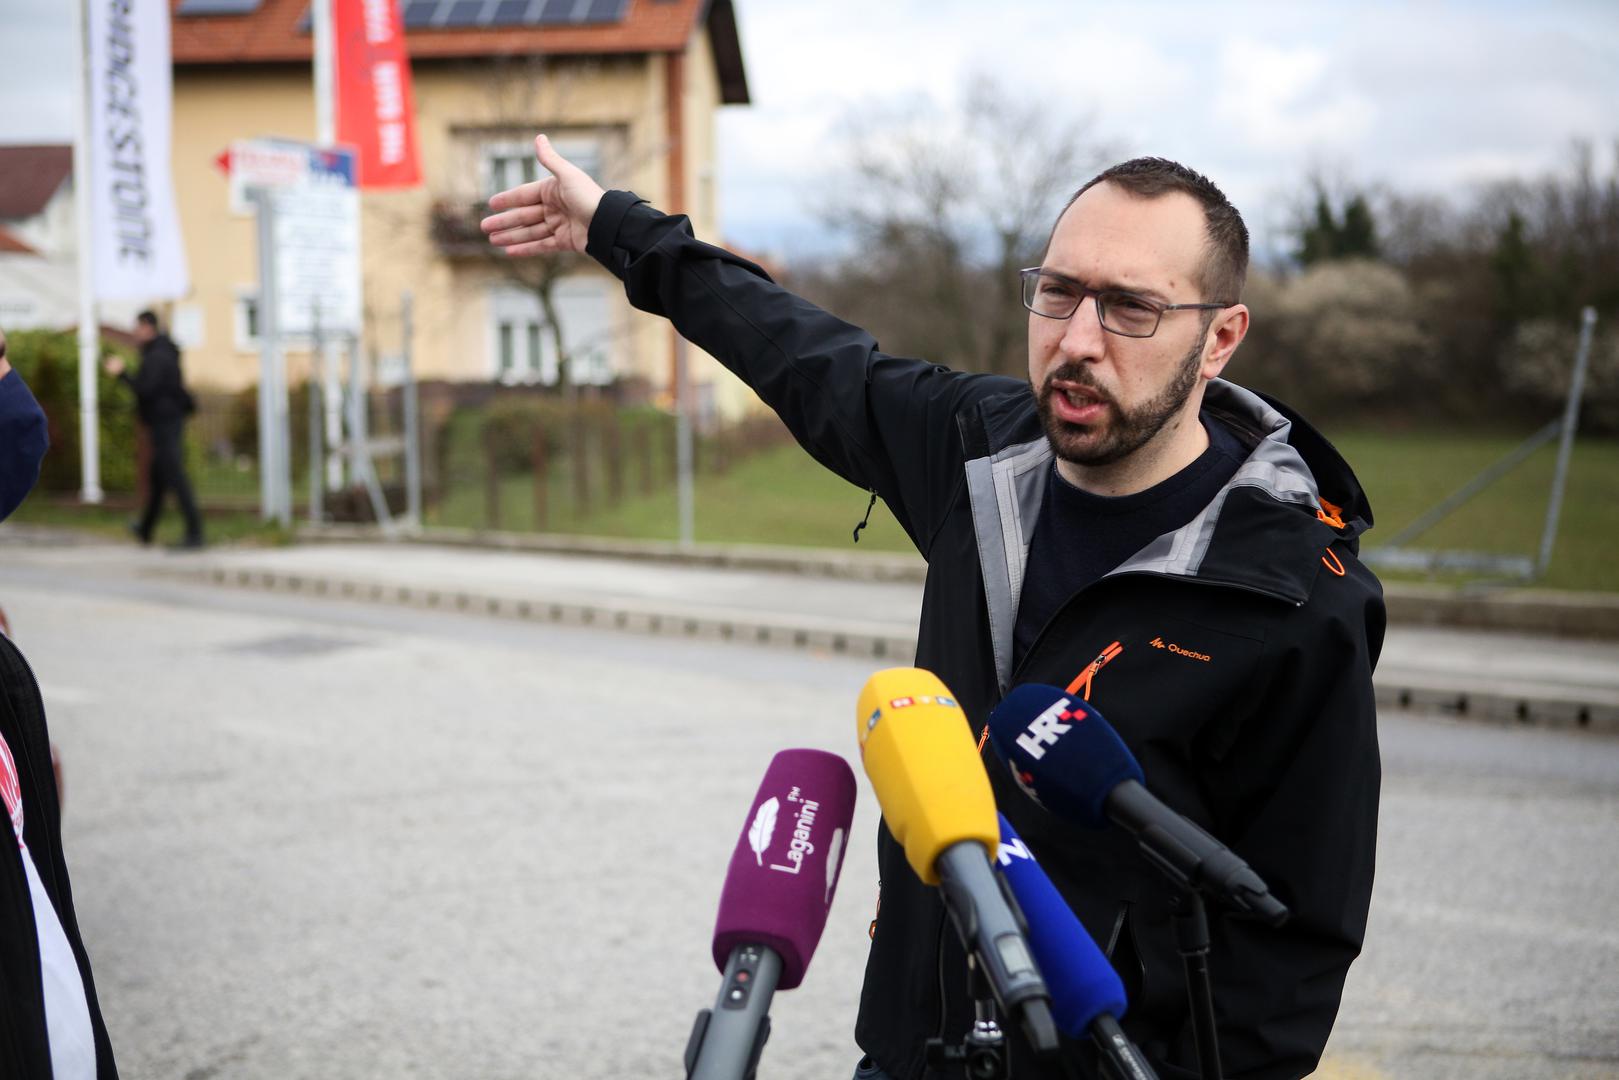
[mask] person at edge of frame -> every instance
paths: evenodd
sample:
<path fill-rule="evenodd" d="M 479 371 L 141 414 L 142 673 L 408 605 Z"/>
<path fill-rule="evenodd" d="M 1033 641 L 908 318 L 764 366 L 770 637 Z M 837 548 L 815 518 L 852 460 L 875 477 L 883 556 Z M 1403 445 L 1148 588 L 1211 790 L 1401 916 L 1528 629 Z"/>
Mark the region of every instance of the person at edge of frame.
<path fill-rule="evenodd" d="M 1164 158 L 1137 158 L 1111 167 L 1081 187 L 1056 220 L 1040 265 L 1021 272 L 1028 326 L 1028 380 L 967 373 L 882 353 L 872 336 L 776 286 L 757 265 L 694 237 L 686 217 L 662 215 L 630 192 L 606 192 L 539 136 L 536 155 L 551 175 L 493 196 L 483 230 L 510 255 L 584 251 L 620 278 L 633 306 L 661 316 L 750 385 L 818 462 L 882 499 L 928 562 L 916 662 L 945 680 L 976 730 L 1011 685 L 1046 682 L 1082 695 L 1116 726 L 1158 797 L 1230 846 L 1293 912 L 1280 929 L 1211 912 L 1213 990 L 1225 1074 L 1235 1080 L 1284 1080 L 1314 1071 L 1335 1019 L 1346 974 L 1363 943 L 1373 878 L 1380 770 L 1372 676 L 1386 627 L 1381 585 L 1356 557 L 1372 511 L 1350 467 L 1324 438 L 1284 404 L 1220 378 L 1250 325 L 1241 297 L 1249 239 L 1240 215 L 1208 178 Z M 1166 1080 L 1199 1076 L 1187 991 L 1173 933 L 1174 889 L 1119 829 L 1086 831 L 1047 815 L 989 753 L 985 760 L 998 803 L 1124 979 L 1130 1002 L 1123 1026 Z M 881 892 L 855 1034 L 864 1055 L 857 1077 L 902 1080 L 938 1075 L 925 1058 L 930 1037 L 957 1043 L 973 1022 L 964 955 L 935 891 L 920 884 L 885 825 L 878 833 Z M 1056 1063 L 1037 1061 L 1011 1031 L 1012 1076 L 1061 1076 Z"/>
<path fill-rule="evenodd" d="M 66 1080 L 116 1080 L 117 1072 L 75 912 L 61 838 L 60 803 L 42 697 L 31 669 L 11 637 L 9 623 L 0 634 L 0 791 L 15 843 L 0 844 L 7 853 L 0 855 L 0 1077 Z M 5 336 L 0 331 L 0 521 L 9 516 L 34 488 L 48 444 L 46 415 L 7 358 Z"/>

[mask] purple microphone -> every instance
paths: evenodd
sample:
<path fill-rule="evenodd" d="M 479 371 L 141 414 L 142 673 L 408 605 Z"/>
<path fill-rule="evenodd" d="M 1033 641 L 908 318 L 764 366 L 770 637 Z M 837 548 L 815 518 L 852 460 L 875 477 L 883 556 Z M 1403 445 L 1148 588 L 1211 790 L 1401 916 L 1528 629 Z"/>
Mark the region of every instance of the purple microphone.
<path fill-rule="evenodd" d="M 816 749 L 789 749 L 776 754 L 761 783 L 732 856 L 721 895 L 713 942 L 713 957 L 724 978 L 714 1009 L 699 1012 L 685 1055 L 688 1080 L 742 1080 L 753 1075 L 769 1031 L 768 1006 L 775 990 L 799 986 L 825 925 L 849 835 L 856 794 L 855 775 L 842 757 Z"/>

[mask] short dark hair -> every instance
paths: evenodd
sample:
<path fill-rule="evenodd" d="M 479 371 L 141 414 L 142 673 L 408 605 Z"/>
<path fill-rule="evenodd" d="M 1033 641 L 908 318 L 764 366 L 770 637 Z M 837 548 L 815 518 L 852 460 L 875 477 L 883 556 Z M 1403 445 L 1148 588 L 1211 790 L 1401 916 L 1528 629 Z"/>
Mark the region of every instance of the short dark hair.
<path fill-rule="evenodd" d="M 1154 198 L 1175 192 L 1185 193 L 1194 198 L 1204 210 L 1206 222 L 1205 256 L 1198 273 L 1198 284 L 1207 301 L 1236 303 L 1240 300 L 1249 260 L 1249 234 L 1240 214 L 1216 185 L 1205 176 L 1176 162 L 1158 157 L 1139 157 L 1112 166 L 1090 180 L 1077 190 L 1064 207 L 1064 213 L 1086 190 L 1106 181 L 1142 198 Z"/>
<path fill-rule="evenodd" d="M 152 310 L 148 309 L 140 312 L 136 317 L 137 321 L 148 326 L 154 330 L 159 329 L 159 323 L 157 315 Z"/>

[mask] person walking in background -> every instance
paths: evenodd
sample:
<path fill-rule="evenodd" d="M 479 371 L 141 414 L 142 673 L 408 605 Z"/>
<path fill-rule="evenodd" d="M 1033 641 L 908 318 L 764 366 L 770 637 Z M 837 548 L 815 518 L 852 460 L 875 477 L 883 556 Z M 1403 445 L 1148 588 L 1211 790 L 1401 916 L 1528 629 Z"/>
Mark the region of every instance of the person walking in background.
<path fill-rule="evenodd" d="M 141 350 L 141 364 L 132 377 L 119 356 L 108 357 L 104 365 L 109 374 L 126 382 L 136 395 L 138 417 L 150 432 L 152 451 L 147 502 L 139 520 L 131 523 L 131 530 L 142 544 L 150 543 L 166 490 L 175 490 L 185 522 L 185 534 L 181 547 L 194 548 L 203 546 L 202 523 L 184 465 L 183 430 L 185 419 L 195 408 L 194 400 L 183 384 L 179 350 L 171 338 L 160 330 L 156 315 L 148 309 L 137 316 L 135 335 Z"/>
<path fill-rule="evenodd" d="M 117 1072 L 75 912 L 61 838 L 59 790 L 54 780 L 50 742 L 41 694 L 29 666 L 0 619 L 0 799 L 11 827 L 13 843 L 0 843 L 0 1077 L 66 1080 L 115 1080 Z M 5 356 L 5 337 L 0 332 L 0 521 L 20 505 L 36 482 L 48 444 L 46 416 Z"/>

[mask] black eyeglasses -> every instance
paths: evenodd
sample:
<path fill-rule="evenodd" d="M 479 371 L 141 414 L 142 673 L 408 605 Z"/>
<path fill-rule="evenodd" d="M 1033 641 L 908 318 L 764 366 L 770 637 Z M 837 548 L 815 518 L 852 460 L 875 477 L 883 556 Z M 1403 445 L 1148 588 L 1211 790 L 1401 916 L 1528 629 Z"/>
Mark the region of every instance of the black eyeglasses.
<path fill-rule="evenodd" d="M 1121 290 L 1090 288 L 1061 275 L 1034 267 L 1021 270 L 1023 304 L 1030 312 L 1044 317 L 1061 320 L 1070 318 L 1088 295 L 1095 298 L 1097 315 L 1103 330 L 1125 337 L 1146 338 L 1154 335 L 1165 312 L 1180 310 L 1218 310 L 1233 306 L 1228 303 L 1189 303 L 1165 304 Z"/>

